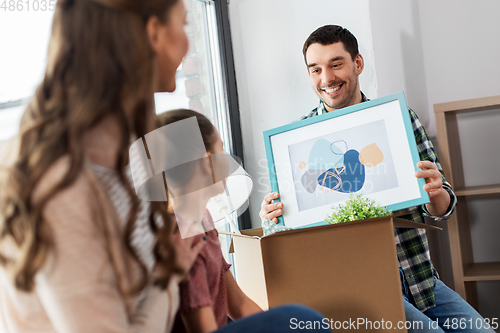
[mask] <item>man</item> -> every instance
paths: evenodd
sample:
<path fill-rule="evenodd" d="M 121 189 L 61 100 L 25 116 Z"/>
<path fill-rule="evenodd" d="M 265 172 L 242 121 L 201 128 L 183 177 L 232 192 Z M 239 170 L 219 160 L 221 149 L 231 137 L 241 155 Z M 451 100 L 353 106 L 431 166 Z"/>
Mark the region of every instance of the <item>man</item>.
<path fill-rule="evenodd" d="M 457 294 L 440 281 L 432 264 L 430 257 L 425 229 L 398 229 L 394 231 L 400 269 L 406 317 L 408 321 L 422 321 L 424 328 L 433 327 L 431 321 L 438 321 L 440 328 L 432 332 L 453 329 L 458 325 L 452 325 L 453 320 L 471 323 L 483 318 Z M 358 78 L 364 67 L 364 60 L 359 52 L 356 38 L 346 29 L 336 25 L 326 25 L 313 32 L 304 43 L 303 53 L 311 84 L 320 99 L 319 106 L 301 119 L 305 119 L 367 101 L 366 97 L 360 90 Z M 416 166 L 422 170 L 416 172 L 415 177 L 425 179 L 424 189 L 429 193 L 430 203 L 405 210 L 403 218 L 423 223 L 423 216 L 429 216 L 437 220 L 447 219 L 453 213 L 456 203 L 456 198 L 450 185 L 446 180 L 433 146 L 414 111 L 408 109 L 421 160 Z M 269 220 L 277 224 L 277 217 L 282 215 L 283 204 L 271 202 L 279 197 L 278 193 L 270 193 L 263 199 L 260 214 L 263 224 L 269 224 Z M 459 329 L 466 326 L 462 332 L 472 331 L 478 332 L 475 324 L 459 325 Z"/>

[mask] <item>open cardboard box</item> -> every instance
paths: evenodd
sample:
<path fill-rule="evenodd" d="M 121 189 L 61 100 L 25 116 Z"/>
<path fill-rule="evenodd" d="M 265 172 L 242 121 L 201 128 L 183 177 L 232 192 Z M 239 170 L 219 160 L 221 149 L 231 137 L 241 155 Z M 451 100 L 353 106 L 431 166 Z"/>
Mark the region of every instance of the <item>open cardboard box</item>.
<path fill-rule="evenodd" d="M 388 331 L 394 331 L 399 321 L 404 321 L 405 317 L 394 233 L 394 227 L 437 229 L 441 228 L 391 217 L 378 218 L 314 227 L 304 228 L 281 232 L 262 237 L 262 229 L 243 230 L 241 236 L 233 234 L 230 252 L 234 251 L 234 260 L 236 268 L 236 279 L 243 292 L 264 309 L 288 303 L 297 303 L 309 306 L 336 322 L 353 322 L 371 321 L 373 330 L 363 324 L 355 327 L 364 331 L 383 332 L 382 327 L 375 329 L 383 319 L 386 325 L 393 325 Z"/>

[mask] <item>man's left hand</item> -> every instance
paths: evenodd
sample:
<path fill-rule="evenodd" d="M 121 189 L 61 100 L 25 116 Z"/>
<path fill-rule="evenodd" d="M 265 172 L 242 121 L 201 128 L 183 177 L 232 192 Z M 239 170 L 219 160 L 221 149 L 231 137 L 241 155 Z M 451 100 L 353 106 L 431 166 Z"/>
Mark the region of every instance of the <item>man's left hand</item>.
<path fill-rule="evenodd" d="M 442 176 L 435 163 L 428 161 L 421 161 L 417 163 L 417 167 L 423 169 L 416 172 L 415 175 L 418 178 L 424 178 L 426 183 L 423 188 L 428 193 L 430 201 L 426 206 L 428 212 L 433 216 L 441 216 L 445 214 L 450 204 L 450 195 L 443 187 Z"/>
<path fill-rule="evenodd" d="M 441 191 L 444 191 L 443 187 L 442 176 L 435 163 L 428 161 L 421 161 L 417 163 L 417 167 L 423 170 L 421 170 L 416 172 L 415 175 L 418 178 L 424 178 L 426 183 L 423 188 L 428 194 L 431 199 L 436 196 L 440 194 Z"/>

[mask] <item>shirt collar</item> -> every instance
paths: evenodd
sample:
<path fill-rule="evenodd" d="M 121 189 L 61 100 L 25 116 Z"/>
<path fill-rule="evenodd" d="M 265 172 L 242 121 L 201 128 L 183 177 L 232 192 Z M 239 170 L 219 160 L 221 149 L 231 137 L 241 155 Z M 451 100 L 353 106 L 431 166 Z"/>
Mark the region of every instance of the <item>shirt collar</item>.
<path fill-rule="evenodd" d="M 320 115 L 327 113 L 327 112 L 324 106 L 324 103 L 320 100 L 317 110 L 319 116 Z M 363 92 L 361 92 L 362 98 L 362 102 L 368 101 L 369 99 L 365 96 Z"/>

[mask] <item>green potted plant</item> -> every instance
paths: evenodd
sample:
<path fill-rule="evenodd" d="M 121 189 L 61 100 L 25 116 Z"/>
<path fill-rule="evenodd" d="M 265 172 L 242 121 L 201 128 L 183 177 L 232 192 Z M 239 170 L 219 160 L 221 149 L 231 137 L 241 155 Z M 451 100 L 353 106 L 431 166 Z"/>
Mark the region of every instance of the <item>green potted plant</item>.
<path fill-rule="evenodd" d="M 343 204 L 331 207 L 336 210 L 325 218 L 326 222 L 333 224 L 351 221 L 382 217 L 391 215 L 393 211 L 387 210 L 386 206 L 381 206 L 371 199 L 365 197 L 360 194 L 355 195 L 351 192 L 347 201 Z"/>

